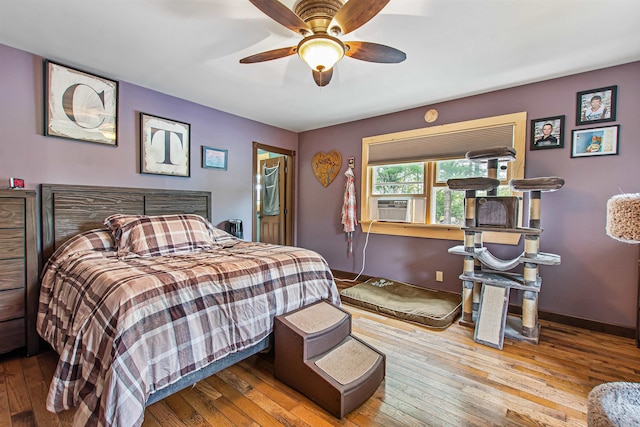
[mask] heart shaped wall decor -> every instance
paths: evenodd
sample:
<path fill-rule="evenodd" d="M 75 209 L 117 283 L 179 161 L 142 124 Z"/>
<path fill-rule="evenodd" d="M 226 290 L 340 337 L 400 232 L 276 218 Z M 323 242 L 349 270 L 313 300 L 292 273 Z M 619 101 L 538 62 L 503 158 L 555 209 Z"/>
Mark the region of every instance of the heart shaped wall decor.
<path fill-rule="evenodd" d="M 335 150 L 333 150 L 328 153 L 319 152 L 314 155 L 312 159 L 312 169 L 315 176 L 322 185 L 326 187 L 333 181 L 340 171 L 342 163 L 342 158 L 341 153 Z"/>

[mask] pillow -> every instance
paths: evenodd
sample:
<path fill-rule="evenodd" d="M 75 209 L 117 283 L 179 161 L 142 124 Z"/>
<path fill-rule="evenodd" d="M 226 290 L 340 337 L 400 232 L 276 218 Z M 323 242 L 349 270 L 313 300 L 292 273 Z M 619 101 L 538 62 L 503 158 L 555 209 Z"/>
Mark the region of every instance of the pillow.
<path fill-rule="evenodd" d="M 47 261 L 47 265 L 52 264 L 56 264 L 61 260 L 80 252 L 94 251 L 103 252 L 116 250 L 116 246 L 112 238 L 110 231 L 106 229 L 93 229 L 81 233 L 74 236 L 59 246 Z M 45 267 L 43 271 L 47 268 Z"/>
<path fill-rule="evenodd" d="M 164 215 L 160 216 L 144 216 L 115 214 L 106 218 L 104 223 L 111 231 L 118 248 L 118 255 L 122 256 L 132 253 L 141 256 L 156 256 L 169 255 L 188 252 L 198 249 L 210 249 L 216 245 L 210 230 L 212 226 L 203 218 L 197 215 L 189 214 Z"/>
<path fill-rule="evenodd" d="M 234 244 L 240 241 L 240 239 L 225 231 L 215 227 L 211 224 L 210 231 L 212 237 L 215 242 L 224 246 L 227 247 L 232 243 Z"/>
<path fill-rule="evenodd" d="M 117 248 L 108 229 L 93 229 L 81 233 L 74 236 L 62 244 L 56 251 L 57 252 L 61 250 L 71 253 L 86 251 L 113 251 Z"/>
<path fill-rule="evenodd" d="M 110 230 L 114 240 L 117 244 L 122 240 L 126 241 L 127 236 L 122 237 L 122 227 L 129 223 L 145 217 L 144 215 L 113 214 L 107 217 L 102 223 Z"/>

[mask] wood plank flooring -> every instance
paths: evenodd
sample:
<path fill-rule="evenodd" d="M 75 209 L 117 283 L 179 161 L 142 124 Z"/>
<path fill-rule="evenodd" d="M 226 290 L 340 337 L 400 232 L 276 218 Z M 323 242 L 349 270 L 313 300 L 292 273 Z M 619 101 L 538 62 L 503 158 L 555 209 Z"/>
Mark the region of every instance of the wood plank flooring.
<path fill-rule="evenodd" d="M 353 333 L 387 354 L 386 378 L 370 400 L 341 420 L 334 418 L 300 394 L 274 379 L 272 373 L 273 363 L 270 355 L 254 356 L 146 409 L 144 426 L 412 426 L 586 426 L 587 395 L 594 386 L 607 381 L 640 381 L 640 351 L 633 340 L 543 321 L 539 345 L 507 340 L 502 351 L 475 343 L 472 330 L 455 323 L 445 330 L 435 331 L 344 305 L 353 315 Z M 0 426 L 72 426 L 73 410 L 54 415 L 45 410 L 46 392 L 56 364 L 56 355 L 51 351 L 33 357 L 6 356 L 0 362 Z"/>

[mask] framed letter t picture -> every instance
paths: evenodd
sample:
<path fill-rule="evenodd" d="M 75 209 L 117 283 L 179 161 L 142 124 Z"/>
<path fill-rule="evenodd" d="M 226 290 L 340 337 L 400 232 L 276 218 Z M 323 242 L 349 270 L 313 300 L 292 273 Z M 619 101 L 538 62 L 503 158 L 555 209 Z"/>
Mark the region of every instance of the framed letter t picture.
<path fill-rule="evenodd" d="M 141 132 L 140 147 L 141 173 L 167 175 L 186 177 L 190 177 L 190 125 L 173 120 L 140 113 L 140 128 Z"/>

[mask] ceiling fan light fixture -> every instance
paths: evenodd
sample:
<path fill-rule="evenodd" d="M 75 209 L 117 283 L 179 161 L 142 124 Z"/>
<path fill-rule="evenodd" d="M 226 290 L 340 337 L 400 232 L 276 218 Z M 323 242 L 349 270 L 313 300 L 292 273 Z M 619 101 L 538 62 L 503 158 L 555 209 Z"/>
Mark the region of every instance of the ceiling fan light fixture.
<path fill-rule="evenodd" d="M 337 62 L 341 60 L 345 53 L 346 47 L 338 38 L 323 34 L 317 34 L 304 39 L 298 44 L 297 51 L 302 60 L 308 64 L 312 70 L 322 72 L 320 71 L 331 69 Z"/>

